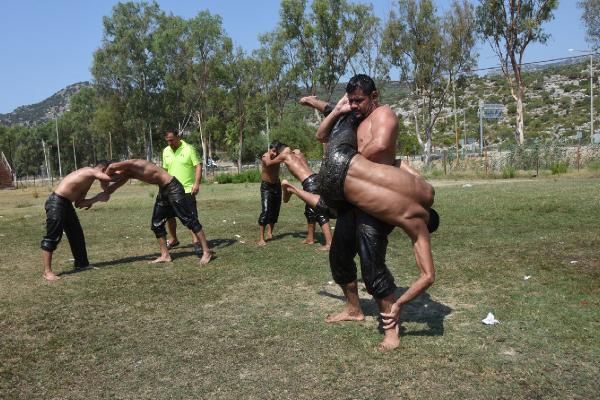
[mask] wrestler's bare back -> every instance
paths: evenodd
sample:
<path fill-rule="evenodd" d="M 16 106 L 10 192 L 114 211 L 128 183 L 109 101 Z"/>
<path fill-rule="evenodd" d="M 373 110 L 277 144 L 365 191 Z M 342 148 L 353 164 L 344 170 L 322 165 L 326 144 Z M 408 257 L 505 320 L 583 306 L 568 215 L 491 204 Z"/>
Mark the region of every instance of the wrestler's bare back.
<path fill-rule="evenodd" d="M 110 181 L 110 178 L 96 169 L 91 167 L 84 167 L 73 172 L 65 176 L 54 191 L 57 194 L 74 202 L 84 199 L 96 178 L 106 181 Z"/>
<path fill-rule="evenodd" d="M 108 175 L 115 173 L 117 173 L 127 178 L 136 179 L 149 184 L 156 184 L 161 188 L 167 185 L 174 178 L 165 171 L 165 170 L 148 161 L 136 159 L 110 164 L 106 171 Z"/>

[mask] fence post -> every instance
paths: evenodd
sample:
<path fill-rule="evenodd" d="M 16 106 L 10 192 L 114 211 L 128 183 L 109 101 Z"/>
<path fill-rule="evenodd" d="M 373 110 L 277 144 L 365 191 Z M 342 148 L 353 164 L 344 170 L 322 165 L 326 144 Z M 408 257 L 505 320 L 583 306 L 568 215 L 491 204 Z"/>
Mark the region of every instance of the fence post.
<path fill-rule="evenodd" d="M 577 148 L 577 170 L 579 173 L 580 169 L 580 149 L 581 147 L 580 142 Z"/>
<path fill-rule="evenodd" d="M 447 173 L 446 158 L 446 150 L 443 150 L 443 163 L 444 175 L 448 174 Z"/>

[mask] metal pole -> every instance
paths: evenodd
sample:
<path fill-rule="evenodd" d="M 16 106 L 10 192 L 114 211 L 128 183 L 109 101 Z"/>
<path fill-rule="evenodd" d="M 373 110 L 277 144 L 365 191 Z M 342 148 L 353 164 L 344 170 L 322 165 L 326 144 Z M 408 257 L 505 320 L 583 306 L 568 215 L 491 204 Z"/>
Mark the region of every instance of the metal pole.
<path fill-rule="evenodd" d="M 269 121 L 267 104 L 265 104 L 266 122 L 266 126 L 267 144 L 267 151 L 269 151 L 270 140 L 269 129 Z"/>
<path fill-rule="evenodd" d="M 593 142 L 594 128 L 594 120 L 593 99 L 593 53 L 591 53 L 590 56 L 590 131 L 591 129 L 590 138 L 590 144 L 594 143 Z"/>
<path fill-rule="evenodd" d="M 480 101 L 479 109 L 480 123 L 480 156 L 483 156 L 483 103 L 484 102 Z"/>
<path fill-rule="evenodd" d="M 62 170 L 60 152 L 60 143 L 59 138 L 57 117 L 55 117 L 56 136 L 57 140 L 57 148 L 58 158 L 59 172 L 59 176 L 61 180 L 62 178 Z"/>
<path fill-rule="evenodd" d="M 45 160 L 46 170 L 48 182 L 50 181 L 50 171 L 47 157 L 46 150 L 45 142 L 42 138 L 42 143 L 44 156 Z"/>
<path fill-rule="evenodd" d="M 75 147 L 75 139 L 73 135 L 72 139 L 73 153 L 74 161 L 74 165 L 76 171 L 77 168 L 77 163 Z"/>

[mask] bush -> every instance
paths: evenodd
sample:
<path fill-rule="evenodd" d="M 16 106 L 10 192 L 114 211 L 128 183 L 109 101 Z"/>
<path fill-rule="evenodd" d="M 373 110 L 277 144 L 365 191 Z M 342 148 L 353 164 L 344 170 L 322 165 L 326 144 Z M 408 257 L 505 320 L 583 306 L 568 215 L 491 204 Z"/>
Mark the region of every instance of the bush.
<path fill-rule="evenodd" d="M 506 166 L 508 167 L 504 167 L 502 171 L 502 177 L 505 179 L 510 179 L 515 177 L 516 175 L 516 168 L 512 166 Z"/>
<path fill-rule="evenodd" d="M 249 170 L 241 173 L 231 174 L 222 174 L 216 176 L 216 180 L 219 184 L 234 183 L 253 183 L 260 182 L 260 171 L 256 170 Z"/>
<path fill-rule="evenodd" d="M 587 163 L 586 167 L 589 171 L 596 172 L 600 172 L 600 160 L 594 160 Z"/>
<path fill-rule="evenodd" d="M 564 173 L 566 173 L 568 169 L 568 165 L 567 164 L 562 162 L 559 162 L 552 165 L 551 166 L 551 171 L 553 175 Z"/>

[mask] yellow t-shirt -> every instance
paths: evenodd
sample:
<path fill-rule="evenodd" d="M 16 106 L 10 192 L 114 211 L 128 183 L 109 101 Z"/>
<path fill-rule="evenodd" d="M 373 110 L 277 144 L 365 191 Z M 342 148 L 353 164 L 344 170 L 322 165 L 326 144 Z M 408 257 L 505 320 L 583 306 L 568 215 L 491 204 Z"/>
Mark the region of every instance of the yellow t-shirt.
<path fill-rule="evenodd" d="M 180 146 L 175 151 L 168 145 L 163 151 L 163 168 L 171 175 L 177 178 L 183 186 L 186 193 L 190 193 L 195 181 L 195 168 L 200 162 L 198 159 L 197 153 L 194 147 L 182 140 Z"/>

